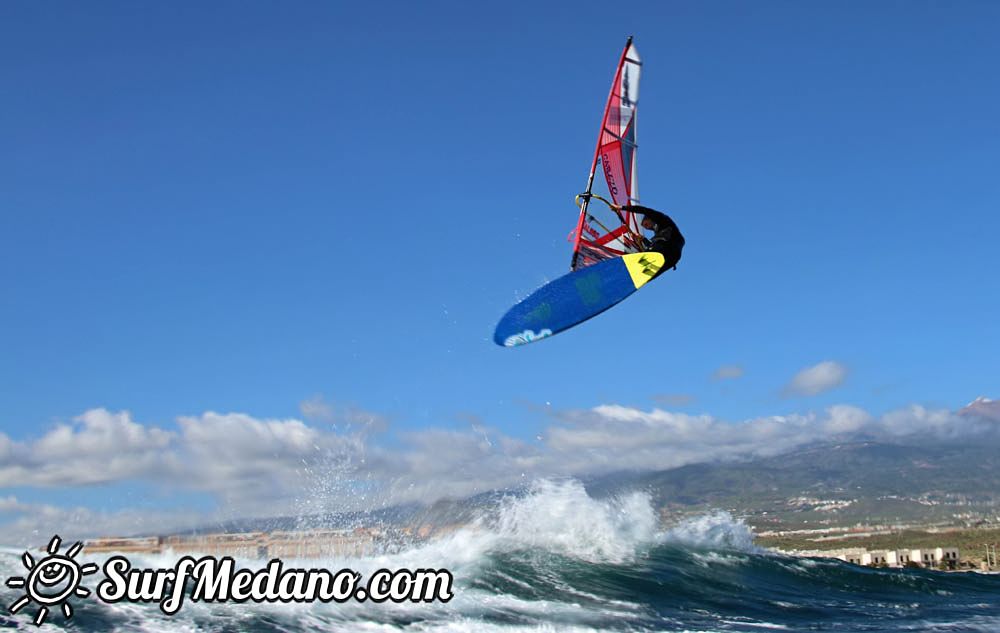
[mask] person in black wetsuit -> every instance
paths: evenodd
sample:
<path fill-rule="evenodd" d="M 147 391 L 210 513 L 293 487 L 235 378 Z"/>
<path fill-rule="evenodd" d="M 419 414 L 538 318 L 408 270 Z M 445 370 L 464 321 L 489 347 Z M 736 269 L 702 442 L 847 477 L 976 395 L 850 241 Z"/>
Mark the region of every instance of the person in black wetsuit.
<path fill-rule="evenodd" d="M 630 205 L 613 205 L 612 208 L 616 210 L 623 210 L 643 215 L 642 227 L 653 232 L 652 238 L 645 241 L 646 251 L 661 253 L 665 259 L 665 264 L 656 276 L 671 268 L 676 269 L 676 265 L 680 259 L 685 242 L 684 238 L 676 224 L 668 215 L 647 207 L 629 204 Z"/>

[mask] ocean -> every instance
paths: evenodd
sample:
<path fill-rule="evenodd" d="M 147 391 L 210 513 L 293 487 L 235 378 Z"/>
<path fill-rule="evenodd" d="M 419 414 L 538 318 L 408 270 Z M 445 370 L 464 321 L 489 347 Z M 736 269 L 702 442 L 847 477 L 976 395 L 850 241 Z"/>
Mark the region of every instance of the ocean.
<path fill-rule="evenodd" d="M 664 531 L 647 494 L 636 492 L 596 500 L 577 481 L 540 481 L 526 494 L 501 500 L 472 525 L 435 541 L 420 543 L 375 556 L 332 560 L 284 561 L 309 567 L 350 568 L 368 575 L 381 568 L 448 568 L 454 575 L 453 598 L 446 603 L 217 603 L 187 602 L 175 616 L 163 615 L 157 604 L 103 603 L 94 596 L 70 598 L 74 613 L 69 620 L 55 608 L 40 628 L 31 622 L 39 606 L 31 603 L 15 616 L 7 608 L 25 594 L 24 589 L 0 586 L 0 627 L 29 631 L 202 631 L 221 632 L 384 631 L 853 631 L 1000 632 L 1000 575 L 909 570 L 874 570 L 827 559 L 795 558 L 756 547 L 749 527 L 722 511 L 687 519 Z M 26 575 L 21 559 L 23 549 L 0 549 L 0 574 L 4 579 Z M 136 567 L 173 567 L 175 555 L 129 555 Z M 103 564 L 104 557 L 82 553 L 79 560 Z M 82 582 L 92 590 L 102 576 L 99 571 Z M 263 567 L 267 561 L 239 560 L 241 567 Z"/>

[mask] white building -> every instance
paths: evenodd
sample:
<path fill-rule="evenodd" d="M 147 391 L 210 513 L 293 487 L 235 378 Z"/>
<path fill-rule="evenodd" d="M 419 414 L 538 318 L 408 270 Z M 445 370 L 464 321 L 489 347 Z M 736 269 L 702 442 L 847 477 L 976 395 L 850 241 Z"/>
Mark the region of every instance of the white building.
<path fill-rule="evenodd" d="M 959 559 L 959 549 L 954 547 L 947 547 L 943 548 L 935 548 L 935 554 L 938 561 L 953 562 L 957 563 Z"/>
<path fill-rule="evenodd" d="M 834 557 L 838 559 L 850 563 L 860 565 L 862 564 L 862 559 L 865 554 L 864 548 L 859 548 L 857 549 L 851 549 L 843 550 Z"/>
<path fill-rule="evenodd" d="M 886 553 L 886 563 L 891 567 L 902 567 L 911 561 L 911 557 L 910 550 L 891 550 Z"/>
<path fill-rule="evenodd" d="M 849 548 L 837 550 L 825 550 L 797 551 L 798 555 L 809 556 L 832 557 L 852 564 L 868 566 L 885 566 L 900 568 L 912 563 L 929 568 L 936 568 L 943 563 L 953 569 L 959 566 L 960 556 L 959 549 L 954 547 L 939 548 L 929 549 L 874 550 L 869 551 L 864 548 Z"/>
<path fill-rule="evenodd" d="M 920 549 L 912 549 L 910 552 L 911 560 L 920 564 L 926 567 L 930 567 L 935 566 L 937 562 L 936 553 L 934 550 Z"/>

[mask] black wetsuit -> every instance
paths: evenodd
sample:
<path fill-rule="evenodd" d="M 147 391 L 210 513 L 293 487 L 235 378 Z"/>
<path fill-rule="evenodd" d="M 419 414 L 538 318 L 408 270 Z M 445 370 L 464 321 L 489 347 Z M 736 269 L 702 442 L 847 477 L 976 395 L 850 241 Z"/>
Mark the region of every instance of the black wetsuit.
<path fill-rule="evenodd" d="M 665 259 L 665 264 L 658 274 L 675 267 L 681 257 L 683 248 L 685 244 L 685 240 L 676 224 L 668 215 L 652 209 L 638 205 L 628 205 L 623 208 L 631 212 L 640 214 L 652 221 L 656 226 L 652 239 L 648 240 L 646 246 L 647 251 L 661 253 Z"/>

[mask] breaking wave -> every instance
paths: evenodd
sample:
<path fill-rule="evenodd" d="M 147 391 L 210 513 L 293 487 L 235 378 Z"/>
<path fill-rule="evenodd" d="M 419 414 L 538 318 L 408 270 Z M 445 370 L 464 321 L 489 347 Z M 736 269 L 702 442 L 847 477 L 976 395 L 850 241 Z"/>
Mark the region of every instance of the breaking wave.
<path fill-rule="evenodd" d="M 793 631 L 1000 631 L 1000 577 L 975 574 L 949 574 L 916 570 L 874 570 L 825 559 L 799 559 L 771 553 L 754 545 L 750 527 L 722 511 L 686 518 L 664 530 L 648 495 L 638 491 L 597 500 L 577 480 L 537 481 L 524 494 L 506 497 L 482 508 L 476 520 L 445 537 L 374 556 L 308 561 L 308 566 L 355 569 L 367 575 L 380 568 L 449 568 L 455 576 L 454 598 L 449 603 L 241 604 L 187 603 L 176 616 L 164 616 L 154 604 L 104 604 L 92 597 L 76 601 L 74 617 L 68 623 L 54 613 L 41 630 L 67 627 L 83 631 L 395 631 L 759 631 L 766 628 Z M 19 550 L 0 549 L 0 572 L 5 578 L 23 574 Z M 171 567 L 176 559 L 165 554 L 130 556 L 135 567 Z M 0 627 L 37 630 L 26 615 L 11 616 L 4 610 L 0 615 Z M 0 597 L 5 608 L 18 598 L 18 590 L 0 586 Z M 260 567 L 267 561 L 239 560 L 240 566 Z"/>

